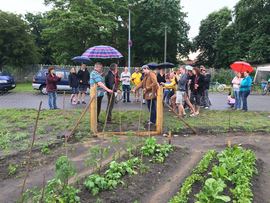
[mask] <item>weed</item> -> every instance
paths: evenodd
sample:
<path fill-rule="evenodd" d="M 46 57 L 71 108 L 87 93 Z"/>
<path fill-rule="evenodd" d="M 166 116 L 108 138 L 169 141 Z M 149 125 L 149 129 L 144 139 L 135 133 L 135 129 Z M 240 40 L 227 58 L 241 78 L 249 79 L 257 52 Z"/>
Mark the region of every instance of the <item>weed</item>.
<path fill-rule="evenodd" d="M 8 169 L 8 175 L 11 176 L 16 174 L 18 169 L 18 165 L 16 164 L 9 164 Z"/>
<path fill-rule="evenodd" d="M 47 155 L 51 153 L 51 151 L 48 144 L 46 143 L 47 144 L 43 144 L 43 146 L 41 148 L 41 153 L 45 155 Z"/>

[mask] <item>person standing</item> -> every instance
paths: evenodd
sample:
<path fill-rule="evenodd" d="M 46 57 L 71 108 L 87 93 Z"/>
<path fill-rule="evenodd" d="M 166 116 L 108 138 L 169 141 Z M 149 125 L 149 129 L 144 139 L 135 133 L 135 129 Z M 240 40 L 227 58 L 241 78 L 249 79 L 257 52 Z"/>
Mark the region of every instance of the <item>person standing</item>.
<path fill-rule="evenodd" d="M 122 81 L 122 86 L 124 101 L 123 99 L 124 104 L 126 102 L 130 102 L 130 89 L 131 91 L 130 84 L 130 79 L 131 75 L 129 71 L 128 73 L 128 69 L 126 66 L 123 73 L 122 71 L 120 78 L 120 81 Z"/>
<path fill-rule="evenodd" d="M 158 84 L 165 83 L 166 83 L 165 74 L 165 70 L 164 69 L 160 69 L 158 73 L 157 74 L 157 78 Z"/>
<path fill-rule="evenodd" d="M 201 75 L 203 76 L 204 80 L 203 90 L 202 97 L 202 106 L 206 109 L 207 109 L 211 106 L 211 102 L 209 98 L 209 91 L 211 79 L 211 74 L 207 72 L 206 68 L 203 66 L 201 66 Z"/>
<path fill-rule="evenodd" d="M 193 74 L 190 86 L 191 90 L 191 94 L 190 99 L 194 106 L 195 112 L 190 116 L 194 116 L 199 115 L 201 100 L 202 95 L 203 91 L 204 81 L 203 77 L 200 73 L 200 69 L 196 67 L 192 69 Z"/>
<path fill-rule="evenodd" d="M 156 105 L 157 91 L 159 86 L 157 80 L 156 74 L 152 71 L 150 71 L 149 67 L 146 65 L 145 64 L 142 68 L 144 74 L 144 78 L 139 85 L 134 88 L 133 91 L 134 92 L 139 89 L 142 88 L 143 88 L 143 93 L 147 102 L 147 105 L 150 112 L 150 120 L 148 124 L 151 125 L 156 123 Z"/>
<path fill-rule="evenodd" d="M 111 93 L 107 92 L 107 96 L 108 100 L 106 111 L 106 122 L 110 123 L 112 120 L 112 111 L 114 106 L 115 100 L 115 96 L 114 92 L 117 92 L 118 88 L 118 69 L 118 65 L 114 63 L 110 65 L 109 71 L 105 77 L 105 83 L 106 87 L 114 91 Z"/>
<path fill-rule="evenodd" d="M 78 88 L 79 84 L 78 77 L 76 71 L 76 70 L 73 66 L 70 71 L 69 77 L 68 78 L 70 87 L 72 88 L 72 92 L 70 100 L 72 104 L 77 104 L 78 102 L 78 95 L 79 91 Z"/>
<path fill-rule="evenodd" d="M 135 70 L 135 72 L 131 75 L 131 79 L 132 83 L 136 86 L 135 87 L 139 85 L 141 81 L 142 73 L 138 70 L 140 69 L 136 67 Z M 135 102 L 139 102 L 140 96 L 140 92 L 141 91 L 137 90 L 135 92 Z"/>
<path fill-rule="evenodd" d="M 60 75 L 57 75 L 56 76 L 54 66 L 53 68 L 52 66 L 48 68 L 48 74 L 46 78 L 46 90 L 48 94 L 48 100 L 49 108 L 50 110 L 54 109 L 58 109 L 57 106 L 56 102 L 57 96 L 57 84 L 61 79 L 64 76 Z"/>
<path fill-rule="evenodd" d="M 85 100 L 85 96 L 88 86 L 89 88 L 89 83 L 90 75 L 88 70 L 87 69 L 85 64 L 83 64 L 82 63 L 81 68 L 78 73 L 79 85 L 79 93 L 78 100 L 79 98 L 78 105 L 80 102 L 80 100 L 82 104 L 86 104 Z"/>
<path fill-rule="evenodd" d="M 234 97 L 235 99 L 234 109 L 236 110 L 240 110 L 241 108 L 241 103 L 240 90 L 240 86 L 242 79 L 241 75 L 242 76 L 243 75 L 239 72 L 237 74 L 236 72 L 236 76 L 233 78 L 232 82 L 233 88 Z"/>
<path fill-rule="evenodd" d="M 244 77 L 242 81 L 241 80 L 240 89 L 240 94 L 242 101 L 243 105 L 242 110 L 246 112 L 247 111 L 248 111 L 247 97 L 249 96 L 251 89 L 252 82 L 252 78 L 249 76 L 249 72 L 247 71 L 245 72 L 244 73 Z"/>
<path fill-rule="evenodd" d="M 93 87 L 96 83 L 97 87 L 97 121 L 100 122 L 99 120 L 99 116 L 101 109 L 102 100 L 104 96 L 104 92 L 106 91 L 109 93 L 113 93 L 113 91 L 105 86 L 104 82 L 104 78 L 102 76 L 102 72 L 103 66 L 101 63 L 97 62 L 94 66 L 94 70 L 92 71 L 90 75 L 90 79 L 89 84 L 90 82 L 90 87 Z"/>

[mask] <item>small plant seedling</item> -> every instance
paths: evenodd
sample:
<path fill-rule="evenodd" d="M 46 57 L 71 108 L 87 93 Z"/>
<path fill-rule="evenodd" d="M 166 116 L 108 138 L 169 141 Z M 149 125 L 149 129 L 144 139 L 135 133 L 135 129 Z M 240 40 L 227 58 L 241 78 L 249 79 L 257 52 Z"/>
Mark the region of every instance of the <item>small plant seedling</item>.
<path fill-rule="evenodd" d="M 41 149 L 41 153 L 45 155 L 47 155 L 51 153 L 51 151 L 48 144 L 44 144 Z"/>
<path fill-rule="evenodd" d="M 16 164 L 9 164 L 8 169 L 8 175 L 11 176 L 16 174 L 17 173 L 18 165 Z"/>
<path fill-rule="evenodd" d="M 56 171 L 56 178 L 60 180 L 66 185 L 68 184 L 68 178 L 71 177 L 76 174 L 76 171 L 74 166 L 68 158 L 67 156 L 62 156 L 58 158 L 55 165 Z"/>

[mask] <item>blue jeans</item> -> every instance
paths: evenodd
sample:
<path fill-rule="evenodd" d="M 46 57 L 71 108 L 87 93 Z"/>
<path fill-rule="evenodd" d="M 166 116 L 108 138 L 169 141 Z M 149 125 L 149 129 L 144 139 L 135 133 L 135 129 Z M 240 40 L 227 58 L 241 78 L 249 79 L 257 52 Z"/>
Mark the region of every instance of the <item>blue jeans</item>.
<path fill-rule="evenodd" d="M 130 102 L 130 89 L 131 91 L 130 85 L 122 85 L 123 93 L 123 100 L 129 102 Z"/>
<path fill-rule="evenodd" d="M 48 92 L 48 100 L 49 108 L 52 109 L 57 109 L 56 101 L 57 95 L 57 93 L 55 92 Z"/>
<path fill-rule="evenodd" d="M 242 110 L 247 111 L 248 110 L 247 103 L 247 97 L 249 96 L 250 92 L 250 90 L 246 91 L 240 91 L 240 95 L 243 103 L 243 107 Z"/>
<path fill-rule="evenodd" d="M 234 108 L 236 109 L 240 109 L 241 107 L 241 100 L 240 91 L 238 90 L 234 90 L 235 103 Z"/>
<path fill-rule="evenodd" d="M 150 121 L 155 124 L 156 122 L 156 99 L 151 99 L 153 100 L 147 100 L 147 105 L 150 112 Z"/>

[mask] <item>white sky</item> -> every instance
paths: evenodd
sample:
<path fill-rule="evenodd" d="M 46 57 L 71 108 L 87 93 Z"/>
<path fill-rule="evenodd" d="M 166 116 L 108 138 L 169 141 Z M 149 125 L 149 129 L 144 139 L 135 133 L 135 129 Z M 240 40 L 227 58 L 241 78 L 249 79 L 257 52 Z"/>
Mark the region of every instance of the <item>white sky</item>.
<path fill-rule="evenodd" d="M 199 28 L 201 20 L 207 17 L 208 14 L 219 9 L 224 7 L 225 6 L 232 8 L 239 1 L 237 0 L 182 0 L 181 3 L 184 8 L 184 11 L 188 13 L 188 14 L 187 22 L 190 24 L 191 28 L 189 35 L 190 39 L 191 38 L 195 37 L 198 33 Z M 18 14 L 23 14 L 27 12 L 35 13 L 38 12 L 43 12 L 48 10 L 51 9 L 43 4 L 43 0 L 0 0 L 0 10 L 12 12 L 14 12 Z"/>

